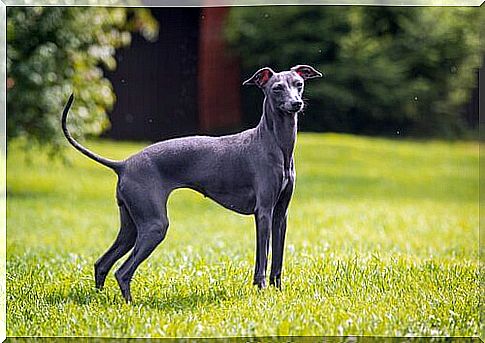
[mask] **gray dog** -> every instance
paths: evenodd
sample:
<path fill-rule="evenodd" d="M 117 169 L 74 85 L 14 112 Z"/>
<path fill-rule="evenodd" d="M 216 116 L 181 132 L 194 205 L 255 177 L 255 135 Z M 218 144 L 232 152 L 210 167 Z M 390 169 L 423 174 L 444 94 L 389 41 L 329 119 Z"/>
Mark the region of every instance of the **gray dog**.
<path fill-rule="evenodd" d="M 130 282 L 137 268 L 165 238 L 169 224 L 167 213 L 167 198 L 175 188 L 188 188 L 198 191 L 226 208 L 242 214 L 255 214 L 257 237 L 257 245 L 254 284 L 261 288 L 265 287 L 265 283 L 270 236 L 272 235 L 272 261 L 270 277 L 270 284 L 280 288 L 284 243 L 286 231 L 287 209 L 294 189 L 295 173 L 293 154 L 297 131 L 297 113 L 303 109 L 302 94 L 305 80 L 323 75 L 308 65 L 298 65 L 287 71 L 277 73 L 269 68 L 262 68 L 242 84 L 258 86 L 265 95 L 261 120 L 256 127 L 236 134 L 218 137 L 202 136 L 186 137 L 164 141 L 149 146 L 140 152 L 122 161 L 115 161 L 104 158 L 92 152 L 73 139 L 66 126 L 67 115 L 73 101 L 72 94 L 62 113 L 62 129 L 68 141 L 84 155 L 115 171 L 118 176 L 116 193 L 120 214 L 120 231 L 115 241 L 105 254 L 95 263 L 95 281 L 97 289 L 102 289 L 107 275 L 114 263 L 133 248 L 129 257 L 114 274 L 126 302 L 131 302 Z"/>

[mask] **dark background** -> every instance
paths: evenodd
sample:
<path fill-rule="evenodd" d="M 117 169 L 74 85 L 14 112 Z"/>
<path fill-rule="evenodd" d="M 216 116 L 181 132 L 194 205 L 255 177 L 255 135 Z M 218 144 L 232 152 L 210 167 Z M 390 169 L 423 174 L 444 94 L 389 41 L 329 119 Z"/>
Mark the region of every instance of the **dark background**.
<path fill-rule="evenodd" d="M 107 78 L 112 82 L 117 100 L 109 115 L 112 126 L 104 135 L 114 139 L 143 140 L 153 141 L 191 134 L 223 134 L 254 126 L 258 123 L 261 113 L 262 94 L 258 89 L 241 86 L 241 82 L 251 74 L 240 67 L 242 57 L 224 41 L 224 25 L 229 14 L 230 8 L 152 8 L 151 12 L 160 25 L 159 38 L 154 43 L 143 39 L 140 34 L 134 34 L 131 46 L 117 50 L 116 57 L 118 64 L 117 69 L 106 73 Z M 322 119 L 312 108 L 312 100 L 310 97 L 307 115 L 301 116 L 300 129 L 307 131 L 331 131 L 367 134 L 394 135 L 401 129 L 403 135 L 406 125 L 413 126 L 404 120 L 396 124 L 396 120 L 368 122 L 367 118 L 350 113 L 342 117 L 327 115 Z M 478 69 L 474 71 L 476 81 L 469 100 L 459 108 L 459 115 L 470 130 L 476 130 L 478 126 Z"/>
<path fill-rule="evenodd" d="M 106 73 L 107 78 L 112 82 L 117 99 L 114 109 L 110 114 L 111 129 L 107 134 L 110 138 L 134 140 L 138 139 L 149 140 L 156 140 L 162 137 L 169 137 L 197 132 L 198 124 L 198 93 L 197 88 L 198 66 L 198 44 L 199 32 L 198 23 L 200 15 L 200 8 L 172 8 L 164 9 L 160 8 L 151 10 L 153 15 L 160 25 L 158 40 L 152 43 L 146 40 L 138 34 L 134 34 L 131 46 L 117 51 L 116 56 L 118 63 L 117 70 Z"/>
<path fill-rule="evenodd" d="M 299 117 L 299 131 L 334 132 L 393 137 L 456 139 L 478 139 L 478 75 L 485 53 L 485 46 L 478 43 L 485 21 L 485 11 L 474 7 L 297 6 L 174 8 L 68 7 L 9 7 L 7 11 L 7 142 L 18 139 L 32 145 L 51 146 L 54 154 L 65 142 L 59 127 L 59 113 L 71 93 L 76 94 L 68 126 L 76 138 L 102 135 L 113 139 L 153 141 L 193 134 L 226 134 L 255 126 L 260 119 L 263 96 L 257 87 L 242 87 L 242 82 L 261 67 L 268 66 L 277 71 L 287 70 L 296 64 L 308 64 L 325 73 L 323 78 L 308 81 L 304 96 L 308 105 Z"/>

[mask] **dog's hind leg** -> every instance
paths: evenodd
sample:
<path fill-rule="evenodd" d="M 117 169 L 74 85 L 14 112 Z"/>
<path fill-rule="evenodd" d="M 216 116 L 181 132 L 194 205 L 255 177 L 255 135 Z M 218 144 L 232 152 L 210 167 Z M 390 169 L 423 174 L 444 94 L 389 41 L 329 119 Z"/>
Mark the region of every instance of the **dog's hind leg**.
<path fill-rule="evenodd" d="M 112 245 L 95 263 L 95 280 L 96 288 L 102 289 L 107 275 L 114 264 L 118 260 L 122 257 L 134 246 L 137 233 L 136 227 L 127 210 L 124 204 L 120 204 L 119 208 L 120 214 L 120 230 L 116 239 Z"/>
<path fill-rule="evenodd" d="M 154 250 L 164 239 L 168 230 L 169 222 L 167 216 L 166 207 L 167 195 L 154 191 L 142 193 L 143 197 L 140 201 L 134 199 L 128 205 L 138 230 L 135 244 L 132 252 L 129 257 L 116 272 L 115 275 L 123 296 L 127 302 L 131 302 L 131 296 L 130 285 L 133 275 L 138 267 Z"/>

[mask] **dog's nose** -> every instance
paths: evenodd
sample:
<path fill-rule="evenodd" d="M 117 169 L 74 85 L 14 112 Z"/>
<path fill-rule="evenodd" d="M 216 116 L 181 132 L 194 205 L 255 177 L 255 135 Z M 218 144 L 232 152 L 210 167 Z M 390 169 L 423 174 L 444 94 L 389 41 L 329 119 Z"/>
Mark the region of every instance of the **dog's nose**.
<path fill-rule="evenodd" d="M 292 109 L 294 110 L 298 110 L 302 107 L 303 103 L 302 101 L 292 101 L 291 104 Z"/>

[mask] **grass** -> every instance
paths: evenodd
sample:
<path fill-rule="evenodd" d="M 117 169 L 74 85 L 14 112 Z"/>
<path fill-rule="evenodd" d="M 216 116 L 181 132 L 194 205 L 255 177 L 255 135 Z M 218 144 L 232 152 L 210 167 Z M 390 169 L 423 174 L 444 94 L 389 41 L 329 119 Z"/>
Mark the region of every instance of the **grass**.
<path fill-rule="evenodd" d="M 67 151 L 71 165 L 50 161 L 41 150 L 27 161 L 24 152 L 14 145 L 9 147 L 7 185 L 7 335 L 90 336 L 192 336 L 313 335 L 374 335 L 477 336 L 479 331 L 478 234 L 478 142 L 418 142 L 367 138 L 331 134 L 299 134 L 296 154 L 297 186 L 290 208 L 282 293 L 270 288 L 260 292 L 251 286 L 255 240 L 254 218 L 233 213 L 189 190 L 177 190 L 169 200 L 170 228 L 166 239 L 137 273 L 132 284 L 133 305 L 125 305 L 111 273 L 103 292 L 94 289 L 92 265 L 111 243 L 117 233 L 118 217 L 114 196 L 115 175 L 71 150 Z M 86 144 L 106 157 L 121 158 L 140 149 L 140 144 L 92 141 Z"/>

